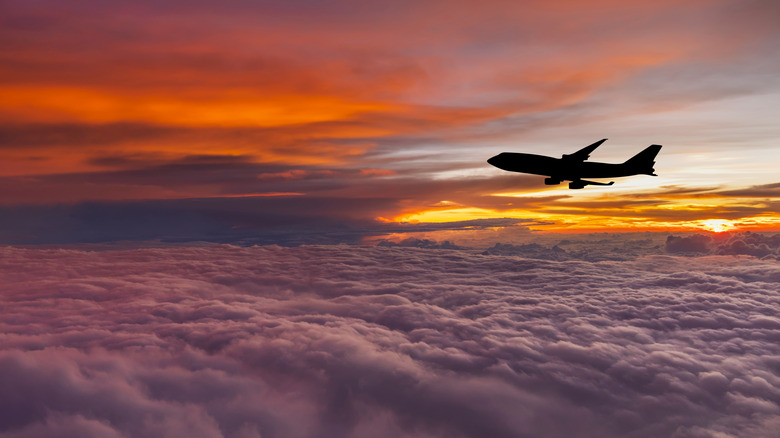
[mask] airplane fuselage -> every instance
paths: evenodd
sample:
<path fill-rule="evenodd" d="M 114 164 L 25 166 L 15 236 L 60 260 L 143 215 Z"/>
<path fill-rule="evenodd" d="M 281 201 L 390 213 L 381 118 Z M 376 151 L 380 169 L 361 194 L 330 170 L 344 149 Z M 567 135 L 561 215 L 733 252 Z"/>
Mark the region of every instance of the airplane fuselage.
<path fill-rule="evenodd" d="M 546 176 L 560 180 L 576 181 L 582 178 L 609 178 L 631 176 L 639 173 L 636 168 L 622 164 L 615 164 L 583 161 L 583 162 L 532 154 L 504 152 L 489 159 L 488 163 L 502 170 Z M 652 170 L 640 173 L 652 174 Z"/>
<path fill-rule="evenodd" d="M 597 185 L 601 186 L 612 185 L 614 180 L 607 183 L 586 180 L 582 178 L 610 178 L 630 176 L 643 174 L 655 176 L 653 167 L 655 157 L 663 146 L 655 144 L 646 148 L 626 161 L 618 164 L 591 162 L 586 160 L 594 150 L 608 139 L 602 139 L 571 154 L 566 154 L 559 158 L 533 154 L 506 152 L 494 156 L 487 160 L 489 164 L 506 171 L 548 176 L 543 183 L 547 185 L 556 185 L 566 180 L 572 182 L 568 185 L 570 189 L 581 189 L 588 185 Z"/>

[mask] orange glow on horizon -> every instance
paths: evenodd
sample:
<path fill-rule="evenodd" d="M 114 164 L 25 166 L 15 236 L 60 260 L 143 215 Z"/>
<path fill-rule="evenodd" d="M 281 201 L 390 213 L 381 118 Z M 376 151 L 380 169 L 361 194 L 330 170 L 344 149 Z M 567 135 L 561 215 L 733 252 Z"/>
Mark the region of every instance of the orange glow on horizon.
<path fill-rule="evenodd" d="M 641 232 L 645 231 L 664 232 L 670 231 L 683 232 L 708 231 L 718 233 L 728 231 L 780 231 L 780 216 L 760 216 L 748 217 L 738 220 L 700 220 L 650 219 L 644 218 L 639 214 L 635 217 L 616 217 L 581 214 L 546 214 L 528 210 L 511 210 L 503 211 L 466 207 L 431 209 L 398 216 L 392 219 L 393 222 L 404 223 L 442 223 L 477 219 L 504 218 L 530 219 L 549 224 L 531 226 L 535 231 L 542 232 L 567 233 L 598 232 Z"/>

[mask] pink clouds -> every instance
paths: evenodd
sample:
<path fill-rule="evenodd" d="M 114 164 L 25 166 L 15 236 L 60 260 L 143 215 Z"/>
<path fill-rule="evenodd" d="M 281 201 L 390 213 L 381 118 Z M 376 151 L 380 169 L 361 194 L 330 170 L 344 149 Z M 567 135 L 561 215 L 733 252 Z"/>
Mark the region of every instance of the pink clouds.
<path fill-rule="evenodd" d="M 751 436 L 771 437 L 779 410 L 776 355 L 780 321 L 776 318 L 778 270 L 776 261 L 726 257 L 697 259 L 657 256 L 619 263 L 553 262 L 508 256 L 482 256 L 467 251 L 339 246 L 287 248 L 214 246 L 210 247 L 97 252 L 3 248 L 0 372 L 0 429 L 9 437 L 45 436 L 57 431 L 75 436 L 193 436 L 197 437 L 496 436 L 718 436 L 751 431 Z"/>

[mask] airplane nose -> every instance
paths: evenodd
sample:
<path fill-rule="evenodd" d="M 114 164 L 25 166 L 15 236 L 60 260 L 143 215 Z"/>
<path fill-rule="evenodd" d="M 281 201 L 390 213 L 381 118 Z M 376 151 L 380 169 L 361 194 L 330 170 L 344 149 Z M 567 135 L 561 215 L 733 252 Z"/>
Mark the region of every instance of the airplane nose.
<path fill-rule="evenodd" d="M 489 164 L 497 167 L 498 160 L 499 154 L 488 159 L 487 162 Z"/>

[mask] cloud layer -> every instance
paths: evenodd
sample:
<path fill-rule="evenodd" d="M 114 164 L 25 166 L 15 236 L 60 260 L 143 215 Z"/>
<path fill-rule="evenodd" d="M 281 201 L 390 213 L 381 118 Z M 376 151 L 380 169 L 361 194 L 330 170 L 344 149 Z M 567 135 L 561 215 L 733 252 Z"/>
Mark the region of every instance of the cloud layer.
<path fill-rule="evenodd" d="M 780 269 L 774 260 L 727 256 L 693 258 L 654 256 L 619 262 L 550 261 L 477 254 L 468 251 L 398 247 L 307 246 L 295 248 L 218 246 L 95 252 L 63 250 L 0 248 L 3 310 L 0 333 L 0 433 L 5 437 L 65 436 L 98 437 L 562 437 L 682 437 L 774 436 L 780 424 L 780 320 L 777 316 Z"/>
<path fill-rule="evenodd" d="M 748 233 L 728 233 L 721 235 L 713 235 L 695 234 L 687 236 L 669 236 L 666 241 L 665 248 L 667 252 L 676 254 L 693 255 L 711 254 L 724 255 L 747 255 L 767 259 L 780 259 L 780 234 Z"/>

